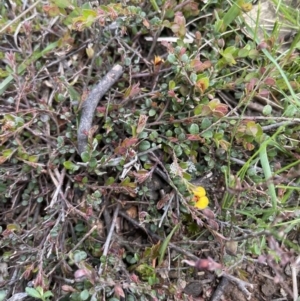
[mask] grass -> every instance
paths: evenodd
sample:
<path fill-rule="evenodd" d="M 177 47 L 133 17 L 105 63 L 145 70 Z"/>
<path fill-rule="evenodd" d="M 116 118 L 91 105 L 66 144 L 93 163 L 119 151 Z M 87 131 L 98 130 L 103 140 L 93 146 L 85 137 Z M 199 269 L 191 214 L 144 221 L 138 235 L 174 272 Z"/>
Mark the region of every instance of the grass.
<path fill-rule="evenodd" d="M 0 301 L 20 294 L 24 297 L 45 300 L 190 300 L 196 298 L 215 301 L 220 290 L 231 300 L 241 298 L 219 284 L 219 278 L 230 280 L 247 299 L 254 300 L 266 279 L 261 276 L 260 269 L 273 281 L 274 291 L 272 298 L 278 298 L 279 288 L 285 291 L 287 300 L 298 300 L 297 274 L 299 251 L 299 138 L 300 103 L 299 32 L 299 13 L 287 3 L 271 0 L 276 17 L 265 16 L 264 3 L 258 4 L 261 17 L 251 14 L 257 7 L 245 1 L 208 1 L 204 4 L 190 1 L 134 1 L 123 3 L 103 1 L 101 5 L 72 0 L 34 1 L 23 2 L 18 0 L 1 2 L 0 80 L 0 164 L 1 220 Z M 92 124 L 79 133 L 87 104 L 93 102 Z M 189 283 L 200 283 L 201 290 L 196 293 L 188 291 Z M 283 34 L 286 30 L 290 38 L 289 47 L 283 46 Z M 122 69 L 116 79 L 112 74 L 113 67 L 121 65 Z M 270 18 L 275 21 L 265 29 L 262 25 Z M 289 277 L 285 271 L 287 264 L 292 271 Z M 247 21 L 246 13 L 253 20 L 254 26 Z M 78 137 L 83 137 L 78 151 Z M 201 270 L 203 276 L 196 275 L 195 270 Z M 106 95 L 96 102 L 104 90 Z M 248 271 L 255 262 L 254 271 Z"/>

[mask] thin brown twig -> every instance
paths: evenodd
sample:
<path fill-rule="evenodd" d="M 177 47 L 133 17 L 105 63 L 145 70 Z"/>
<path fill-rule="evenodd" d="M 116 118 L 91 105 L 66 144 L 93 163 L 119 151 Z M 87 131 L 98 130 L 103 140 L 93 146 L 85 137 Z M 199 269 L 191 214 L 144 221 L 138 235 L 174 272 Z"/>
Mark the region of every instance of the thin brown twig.
<path fill-rule="evenodd" d="M 151 60 L 149 59 L 151 58 L 155 48 L 156 48 L 157 40 L 159 37 L 162 31 L 162 28 L 158 30 L 155 35 L 153 39 L 152 44 L 147 57 L 147 60 Z"/>

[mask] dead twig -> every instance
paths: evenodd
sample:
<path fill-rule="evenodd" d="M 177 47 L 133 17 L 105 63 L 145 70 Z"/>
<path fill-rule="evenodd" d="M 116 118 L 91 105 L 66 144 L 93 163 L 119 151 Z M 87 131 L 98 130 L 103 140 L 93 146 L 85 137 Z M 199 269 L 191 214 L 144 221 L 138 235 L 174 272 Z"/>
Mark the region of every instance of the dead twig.
<path fill-rule="evenodd" d="M 221 299 L 224 294 L 224 290 L 227 286 L 229 282 L 227 278 L 225 277 L 223 277 L 221 281 L 215 291 L 213 295 L 210 300 L 211 301 L 217 301 L 221 300 Z"/>
<path fill-rule="evenodd" d="M 93 89 L 86 100 L 83 104 L 82 109 L 80 122 L 77 134 L 78 144 L 78 153 L 80 154 L 85 151 L 86 147 L 87 147 L 88 133 L 91 128 L 93 118 L 95 110 L 100 100 L 111 87 L 119 79 L 123 72 L 123 68 L 119 65 L 115 65 L 99 82 Z"/>
<path fill-rule="evenodd" d="M 247 287 L 253 289 L 253 284 L 247 282 L 235 277 L 225 273 L 224 272 L 222 276 L 225 277 L 231 282 L 237 285 L 237 286 L 242 292 L 246 297 L 248 301 L 249 300 L 251 299 L 251 292 L 248 291 Z"/>
<path fill-rule="evenodd" d="M 116 208 L 115 209 L 112 221 L 107 237 L 106 241 L 104 245 L 103 256 L 107 256 L 109 248 L 110 242 L 111 244 L 111 239 L 116 225 L 118 214 L 119 214 L 120 204 L 117 204 Z M 101 263 L 99 267 L 98 273 L 99 277 L 102 273 L 103 269 L 103 263 Z"/>
<path fill-rule="evenodd" d="M 293 301 L 297 301 L 298 299 L 298 291 L 297 276 L 299 268 L 300 262 L 300 256 L 298 256 L 294 263 L 291 264 L 292 277 L 293 289 Z"/>

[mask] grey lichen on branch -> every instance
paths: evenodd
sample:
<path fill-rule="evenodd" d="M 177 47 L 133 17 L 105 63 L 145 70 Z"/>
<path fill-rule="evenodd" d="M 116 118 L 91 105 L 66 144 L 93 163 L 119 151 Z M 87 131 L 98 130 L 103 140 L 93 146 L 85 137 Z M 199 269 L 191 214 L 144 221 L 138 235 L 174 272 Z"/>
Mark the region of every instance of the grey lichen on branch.
<path fill-rule="evenodd" d="M 80 156 L 86 149 L 88 141 L 88 133 L 91 128 L 93 118 L 96 108 L 98 104 L 101 99 L 105 94 L 115 83 L 119 79 L 123 72 L 123 68 L 119 65 L 115 65 L 99 82 L 92 90 L 87 99 L 84 101 L 81 112 L 81 116 L 78 130 L 77 134 L 78 152 Z"/>

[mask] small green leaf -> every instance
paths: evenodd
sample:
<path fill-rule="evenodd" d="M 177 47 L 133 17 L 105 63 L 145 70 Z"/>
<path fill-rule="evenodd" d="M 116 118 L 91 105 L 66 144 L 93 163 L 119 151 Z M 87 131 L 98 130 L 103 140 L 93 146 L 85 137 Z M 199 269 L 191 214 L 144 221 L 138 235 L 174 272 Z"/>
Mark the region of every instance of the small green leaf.
<path fill-rule="evenodd" d="M 244 48 L 242 49 L 240 49 L 238 53 L 238 57 L 244 58 L 248 56 L 249 52 L 249 50 Z"/>
<path fill-rule="evenodd" d="M 198 124 L 194 124 L 196 123 L 192 124 L 191 124 L 189 128 L 189 133 L 192 134 L 199 134 L 199 128 Z"/>
<path fill-rule="evenodd" d="M 270 115 L 272 112 L 272 106 L 271 105 L 267 105 L 265 106 L 264 106 L 263 110 L 263 114 L 266 115 Z"/>
<path fill-rule="evenodd" d="M 201 136 L 204 138 L 208 139 L 213 137 L 213 135 L 212 131 L 208 130 L 209 131 L 205 131 L 204 134 L 203 132 Z"/>
<path fill-rule="evenodd" d="M 74 253 L 74 259 L 75 263 L 79 263 L 81 261 L 86 259 L 87 257 L 87 256 L 86 252 L 77 250 Z"/>
<path fill-rule="evenodd" d="M 252 72 L 248 73 L 245 77 L 245 82 L 249 82 L 250 80 L 256 78 L 254 79 L 258 79 L 260 76 L 261 75 L 257 72 Z"/>
<path fill-rule="evenodd" d="M 171 80 L 170 82 L 169 80 L 169 90 L 174 90 L 176 86 L 176 85 L 175 81 Z"/>
<path fill-rule="evenodd" d="M 34 162 L 34 163 L 38 162 L 38 159 L 39 157 L 35 155 L 31 155 L 33 156 L 29 156 L 28 159 L 29 162 Z"/>
<path fill-rule="evenodd" d="M 88 152 L 83 152 L 81 155 L 81 157 L 84 163 L 88 162 L 90 160 L 90 156 Z"/>
<path fill-rule="evenodd" d="M 91 158 L 89 162 L 89 167 L 94 168 L 96 167 L 98 163 L 96 158 Z"/>
<path fill-rule="evenodd" d="M 182 150 L 181 146 L 180 145 L 176 145 L 174 148 L 174 151 L 177 157 L 181 156 L 183 151 Z"/>
<path fill-rule="evenodd" d="M 83 9 L 82 12 L 83 17 L 88 18 L 96 18 L 97 16 L 97 14 L 95 10 L 89 9 Z"/>
<path fill-rule="evenodd" d="M 69 170 L 75 171 L 79 169 L 79 166 L 78 166 L 72 162 L 70 161 L 65 161 L 63 164 L 66 169 Z"/>
<path fill-rule="evenodd" d="M 202 130 L 206 129 L 211 126 L 212 123 L 210 119 L 208 118 L 204 118 L 201 123 L 201 128 Z"/>
<path fill-rule="evenodd" d="M 182 175 L 185 180 L 190 181 L 191 181 L 192 178 L 191 175 L 185 172 L 183 172 Z"/>
<path fill-rule="evenodd" d="M 8 158 L 13 154 L 14 150 L 12 149 L 7 149 L 3 150 L 3 156 L 6 158 Z"/>
<path fill-rule="evenodd" d="M 28 287 L 27 286 L 25 290 L 28 295 L 34 298 L 41 299 L 42 299 L 42 297 L 38 291 L 34 288 Z"/>
<path fill-rule="evenodd" d="M 152 117 L 156 115 L 156 111 L 154 109 L 150 109 L 149 113 L 148 113 L 150 117 Z"/>
<path fill-rule="evenodd" d="M 181 59 L 181 61 L 185 63 L 189 61 L 189 58 L 187 54 L 186 53 L 182 55 L 180 59 Z"/>
<path fill-rule="evenodd" d="M 203 106 L 203 104 L 201 104 L 197 105 L 194 109 L 194 115 L 197 115 L 195 116 L 200 115 L 201 115 Z"/>
<path fill-rule="evenodd" d="M 73 101 L 79 101 L 81 98 L 80 94 L 71 86 L 69 86 L 67 87 L 70 97 L 70 99 Z"/>
<path fill-rule="evenodd" d="M 298 108 L 293 104 L 289 104 L 291 105 L 288 105 L 284 113 L 284 116 L 289 117 L 294 117 L 297 112 L 298 112 Z"/>
<path fill-rule="evenodd" d="M 250 59 L 256 59 L 259 55 L 259 54 L 258 50 L 254 49 L 253 49 L 249 51 L 249 55 L 248 53 Z"/>
<path fill-rule="evenodd" d="M 176 56 L 175 55 L 171 53 L 170 55 L 169 53 L 167 60 L 171 63 L 173 64 L 176 63 Z"/>
<path fill-rule="evenodd" d="M 55 0 L 54 3 L 60 8 L 64 8 L 73 7 L 73 5 L 71 5 L 70 1 L 66 0 Z"/>
<path fill-rule="evenodd" d="M 87 289 L 83 290 L 80 294 L 81 301 L 82 299 L 83 301 L 88 299 L 90 295 Z"/>
<path fill-rule="evenodd" d="M 112 185 L 115 181 L 115 178 L 114 177 L 110 177 L 105 181 L 105 185 L 110 186 L 108 185 Z"/>
<path fill-rule="evenodd" d="M 148 150 L 151 146 L 150 142 L 146 140 L 142 141 L 139 145 L 139 149 L 140 151 L 144 151 Z"/>
<path fill-rule="evenodd" d="M 52 292 L 50 291 L 46 291 L 43 296 L 44 296 L 45 299 L 51 297 L 53 297 L 54 296 Z"/>

